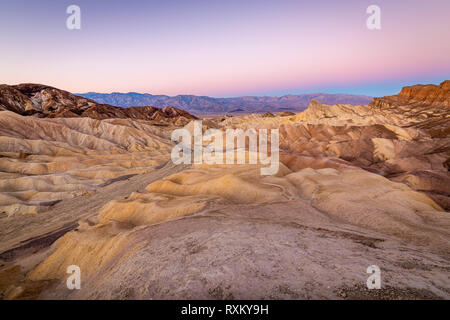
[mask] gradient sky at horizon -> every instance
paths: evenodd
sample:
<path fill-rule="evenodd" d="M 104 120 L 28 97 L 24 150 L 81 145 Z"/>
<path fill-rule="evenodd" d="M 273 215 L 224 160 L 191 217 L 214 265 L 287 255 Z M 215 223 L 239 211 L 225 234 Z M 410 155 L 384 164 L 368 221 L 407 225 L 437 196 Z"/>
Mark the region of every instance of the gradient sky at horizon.
<path fill-rule="evenodd" d="M 248 95 L 279 95 L 317 92 L 365 94 L 375 96 L 396 94 L 402 86 L 420 83 L 437 83 L 450 78 L 450 0 L 343 0 L 339 1 L 323 0 L 310 1 L 292 0 L 170 0 L 159 1 L 125 0 L 92 1 L 84 0 L 0 0 L 0 32 L 2 43 L 0 54 L 0 83 L 14 84 L 26 82 L 46 84 L 73 92 L 137 92 L 168 95 L 191 94 L 221 97 Z M 66 8 L 72 4 L 80 5 L 82 14 L 82 29 L 74 31 L 66 29 Z M 381 30 L 371 31 L 366 28 L 366 8 L 373 3 L 381 7 Z"/>

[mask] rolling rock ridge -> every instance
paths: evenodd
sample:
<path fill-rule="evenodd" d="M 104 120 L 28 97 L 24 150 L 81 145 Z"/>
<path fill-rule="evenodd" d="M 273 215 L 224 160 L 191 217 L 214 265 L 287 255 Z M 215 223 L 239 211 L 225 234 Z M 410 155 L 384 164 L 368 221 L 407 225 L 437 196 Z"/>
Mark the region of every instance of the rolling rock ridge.
<path fill-rule="evenodd" d="M 203 129 L 280 129 L 280 168 L 274 176 L 261 176 L 259 165 L 174 165 L 169 157 L 174 144 L 169 138 L 175 128 L 190 128 L 195 117 L 180 109 L 168 107 L 162 109 L 151 107 L 121 108 L 103 104 L 49 86 L 30 84 L 0 87 L 0 177 L 0 297 L 4 299 L 372 299 L 450 299 L 450 285 L 450 143 L 449 128 L 450 80 L 438 85 L 419 85 L 403 88 L 398 95 L 374 99 L 367 105 L 325 105 L 313 100 L 305 111 L 225 116 L 203 119 Z M 382 290 L 366 290 L 367 267 L 375 264 L 381 268 Z M 72 264 L 81 268 L 81 290 L 69 290 L 66 285 L 67 269 Z"/>

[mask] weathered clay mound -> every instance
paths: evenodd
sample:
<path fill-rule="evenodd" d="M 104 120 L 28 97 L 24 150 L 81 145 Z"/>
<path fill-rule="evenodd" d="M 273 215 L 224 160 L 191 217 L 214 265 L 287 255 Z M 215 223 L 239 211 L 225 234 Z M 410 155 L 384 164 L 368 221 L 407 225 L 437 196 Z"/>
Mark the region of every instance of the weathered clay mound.
<path fill-rule="evenodd" d="M 425 192 L 430 195 L 445 209 L 449 209 L 448 205 L 450 197 L 450 185 L 442 182 L 449 180 L 448 163 L 450 156 L 450 135 L 435 136 L 428 130 L 421 129 L 416 126 L 402 125 L 409 122 L 407 117 L 398 117 L 389 122 L 389 116 L 370 116 L 368 112 L 369 107 L 365 106 L 353 107 L 339 105 L 333 106 L 326 106 L 313 102 L 308 110 L 293 117 L 263 117 L 256 115 L 250 115 L 243 117 L 235 117 L 217 122 L 218 126 L 224 128 L 258 128 L 279 129 L 280 139 L 281 160 L 292 169 L 332 167 L 336 168 L 354 166 L 403 182 L 416 190 Z M 424 174 L 425 170 L 429 177 L 424 188 Z M 413 176 L 417 178 L 403 178 Z"/>
<path fill-rule="evenodd" d="M 76 231 L 70 232 L 55 243 L 53 253 L 27 276 L 30 281 L 64 280 L 66 276 L 66 265 L 77 264 L 84 271 L 85 285 L 83 291 L 70 293 L 62 285 L 46 292 L 44 297 L 61 298 L 188 298 L 261 298 L 280 295 L 284 291 L 274 290 L 277 285 L 290 282 L 295 289 L 284 294 L 300 297 L 304 292 L 293 283 L 308 281 L 309 273 L 316 269 L 319 275 L 310 293 L 315 297 L 322 295 L 332 297 L 333 291 L 317 289 L 329 277 L 322 274 L 323 261 L 333 259 L 348 268 L 354 263 L 359 264 L 365 255 L 353 252 L 365 246 L 374 247 L 392 236 L 435 249 L 448 250 L 450 216 L 425 195 L 413 191 L 403 184 L 391 182 L 383 177 L 361 170 L 309 169 L 293 172 L 283 167 L 277 176 L 260 177 L 255 167 L 201 166 L 168 177 L 150 184 L 145 193 L 134 193 L 127 200 L 112 201 L 101 210 L 96 225 L 82 222 Z M 379 231 L 376 237 L 362 237 L 352 233 L 352 228 Z M 330 238 L 349 237 L 337 246 Z M 335 230 L 324 229 L 325 225 L 334 225 Z M 297 279 L 300 265 L 302 269 L 301 280 Z M 329 283 L 334 285 L 339 276 Z"/>
<path fill-rule="evenodd" d="M 294 117 L 262 119 L 257 117 L 248 117 L 246 127 L 257 126 L 280 128 L 280 148 L 289 155 L 281 155 L 297 168 L 320 167 L 311 163 L 308 159 L 315 159 L 320 162 L 324 157 L 328 159 L 338 158 L 354 165 L 404 183 L 417 190 L 425 192 L 438 202 L 442 207 L 448 210 L 450 201 L 449 169 L 448 164 L 450 157 L 450 129 L 449 122 L 450 112 L 449 103 L 450 99 L 449 80 L 439 85 L 421 85 L 404 88 L 399 95 L 375 99 L 367 106 L 334 105 L 328 106 L 312 101 L 308 109 Z M 236 119 L 230 119 L 228 124 L 243 125 Z"/>
<path fill-rule="evenodd" d="M 95 120 L 89 118 L 45 119 L 26 117 L 3 110 L 0 114 L 0 210 L 8 214 L 33 213 L 44 210 L 55 201 L 82 195 L 88 192 L 94 192 L 98 187 L 112 179 L 122 176 L 145 173 L 168 161 L 171 144 L 164 132 L 145 122 L 132 121 L 127 119 Z"/>

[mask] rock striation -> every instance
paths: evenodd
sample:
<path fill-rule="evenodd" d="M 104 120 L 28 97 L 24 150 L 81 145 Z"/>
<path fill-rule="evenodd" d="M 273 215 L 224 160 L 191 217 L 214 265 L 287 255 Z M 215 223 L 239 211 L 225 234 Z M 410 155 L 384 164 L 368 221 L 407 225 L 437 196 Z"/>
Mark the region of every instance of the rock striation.
<path fill-rule="evenodd" d="M 169 157 L 174 144 L 170 138 L 172 130 L 182 127 L 193 130 L 190 114 L 175 108 L 156 109 L 151 107 L 118 109 L 53 88 L 39 85 L 0 86 L 0 169 L 0 297 L 7 299 L 280 299 L 340 299 L 341 294 L 366 283 L 368 265 L 376 264 L 389 271 L 385 284 L 400 298 L 450 298 L 448 290 L 450 239 L 450 191 L 449 80 L 439 85 L 421 85 L 404 88 L 398 95 L 375 99 L 367 105 L 325 105 L 313 100 L 304 112 L 294 114 L 289 112 L 226 116 L 204 119 L 202 129 L 279 129 L 281 166 L 274 176 L 261 176 L 260 165 L 174 165 Z M 66 290 L 67 266 L 74 264 L 81 268 L 83 276 L 82 290 Z"/>
<path fill-rule="evenodd" d="M 20 84 L 14 86 L 0 85 L 0 110 L 5 110 L 12 111 L 25 116 L 31 115 L 42 118 L 62 118 L 87 117 L 100 120 L 104 119 L 121 118 L 127 118 L 143 120 L 148 120 L 176 122 L 180 122 L 180 119 L 186 123 L 187 120 L 196 119 L 196 117 L 183 110 L 173 107 L 156 108 L 151 106 L 134 107 L 126 108 L 117 107 L 105 104 L 101 104 L 89 99 L 74 95 L 66 91 L 43 85 L 37 84 Z"/>

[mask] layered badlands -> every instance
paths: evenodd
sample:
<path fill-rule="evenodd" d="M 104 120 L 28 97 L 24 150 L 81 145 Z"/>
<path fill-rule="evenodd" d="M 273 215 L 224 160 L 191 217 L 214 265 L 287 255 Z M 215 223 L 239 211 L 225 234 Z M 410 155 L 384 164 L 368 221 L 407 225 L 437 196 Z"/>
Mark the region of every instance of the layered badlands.
<path fill-rule="evenodd" d="M 312 101 L 308 109 L 300 114 L 270 114 L 215 118 L 202 121 L 205 128 L 278 128 L 280 132 L 280 168 L 275 176 L 261 176 L 258 165 L 173 165 L 169 155 L 174 144 L 170 139 L 171 130 L 184 126 L 191 129 L 192 116 L 177 109 L 143 107 L 133 118 L 134 111 L 121 111 L 53 88 L 37 85 L 1 86 L 0 103 L 0 165 L 0 293 L 4 299 L 40 298 L 75 299 L 151 299 L 184 298 L 216 299 L 403 298 L 450 298 L 450 178 L 449 173 L 450 145 L 449 126 L 450 80 L 438 85 L 405 87 L 399 95 L 375 99 L 366 106 L 335 105 L 329 106 Z M 379 265 L 382 272 L 382 291 L 365 290 L 367 266 Z M 82 290 L 67 290 L 68 265 L 79 265 L 82 273 Z"/>

